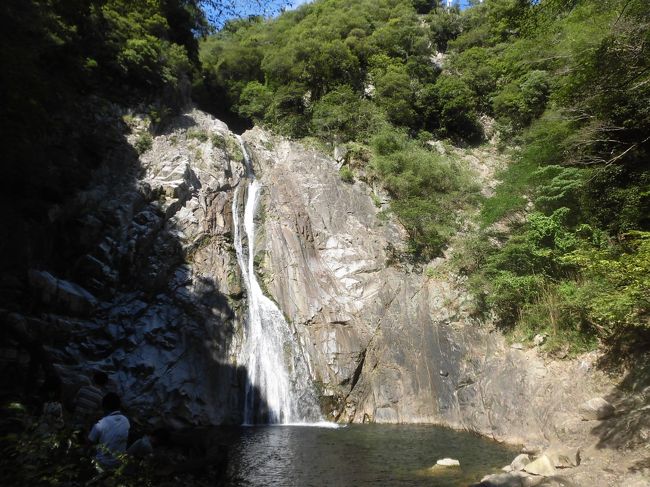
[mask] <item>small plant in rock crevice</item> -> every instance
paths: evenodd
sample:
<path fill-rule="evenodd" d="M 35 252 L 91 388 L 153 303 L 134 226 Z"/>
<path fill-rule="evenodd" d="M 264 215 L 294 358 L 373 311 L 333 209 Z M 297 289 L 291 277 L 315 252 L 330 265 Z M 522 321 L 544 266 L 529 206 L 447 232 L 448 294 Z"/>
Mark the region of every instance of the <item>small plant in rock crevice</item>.
<path fill-rule="evenodd" d="M 138 154 L 141 155 L 145 153 L 152 148 L 153 144 L 153 138 L 149 132 L 144 131 L 139 134 L 135 142 L 134 146 Z"/>

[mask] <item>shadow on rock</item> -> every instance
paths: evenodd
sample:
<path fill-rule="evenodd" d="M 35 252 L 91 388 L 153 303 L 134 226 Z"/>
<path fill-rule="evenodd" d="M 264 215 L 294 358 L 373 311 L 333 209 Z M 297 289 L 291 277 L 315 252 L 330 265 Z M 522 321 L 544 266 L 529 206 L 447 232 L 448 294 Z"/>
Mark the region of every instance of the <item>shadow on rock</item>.
<path fill-rule="evenodd" d="M 613 414 L 609 417 L 600 421 L 590 432 L 599 438 L 597 447 L 603 449 L 630 450 L 642 448 L 647 445 L 650 438 L 650 356 L 646 353 L 636 357 L 631 371 L 627 373 L 619 385 L 603 398 L 613 406 Z"/>
<path fill-rule="evenodd" d="M 172 119 L 166 135 L 157 136 L 141 158 L 133 147 L 144 126 L 132 121 L 129 135 L 122 120 L 123 109 L 115 107 L 95 128 L 113 127 L 106 131 L 105 150 L 84 184 L 70 185 L 67 194 L 53 203 L 43 194 L 36 217 L 23 211 L 35 197 L 32 191 L 9 215 L 15 230 L 2 241 L 3 257 L 0 267 L 0 312 L 11 319 L 24 338 L 21 342 L 7 335 L 0 359 L 4 379 L 2 385 L 6 396 L 20 396 L 25 375 L 18 371 L 36 367 L 24 343 L 35 343 L 48 353 L 44 370 L 54 369 L 63 382 L 64 399 L 68 402 L 92 370 L 105 370 L 130 412 L 147 424 L 164 423 L 175 427 L 202 424 L 241 423 L 248 372 L 232 365 L 231 346 L 242 325 L 243 292 L 231 238 L 232 218 L 230 211 L 232 188 L 238 184 L 238 171 L 232 171 L 229 153 L 203 145 L 186 131 L 193 126 L 205 133 L 228 132 L 224 124 L 194 111 Z M 33 381 L 42 381 L 45 373 L 39 372 Z"/>

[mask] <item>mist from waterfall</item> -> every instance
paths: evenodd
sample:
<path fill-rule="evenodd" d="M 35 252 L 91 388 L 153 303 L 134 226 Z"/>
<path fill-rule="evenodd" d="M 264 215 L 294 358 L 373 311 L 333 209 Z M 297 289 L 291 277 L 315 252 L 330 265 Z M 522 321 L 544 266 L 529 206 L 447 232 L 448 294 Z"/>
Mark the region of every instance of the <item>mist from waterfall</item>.
<path fill-rule="evenodd" d="M 245 247 L 241 227 L 239 205 L 239 186 L 235 193 L 232 206 L 235 250 L 247 293 L 248 315 L 241 347 L 237 356 L 238 364 L 246 368 L 248 376 L 244 405 L 244 424 L 275 423 L 288 424 L 321 422 L 322 418 L 307 365 L 300 349 L 298 338 L 275 303 L 263 293 L 256 276 L 254 259 L 255 229 L 254 219 L 259 201 L 260 185 L 255 178 L 250 158 L 242 139 L 237 136 L 245 159 L 247 175 L 249 181 L 244 209 L 243 228 L 247 243 Z"/>

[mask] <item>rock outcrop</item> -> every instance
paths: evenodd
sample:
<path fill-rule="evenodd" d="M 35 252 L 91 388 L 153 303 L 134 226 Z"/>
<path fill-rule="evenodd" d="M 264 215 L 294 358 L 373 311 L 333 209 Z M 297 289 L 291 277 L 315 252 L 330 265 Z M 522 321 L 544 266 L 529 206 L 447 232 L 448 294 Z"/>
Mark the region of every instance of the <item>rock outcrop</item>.
<path fill-rule="evenodd" d="M 581 416 L 583 420 L 600 420 L 609 418 L 615 413 L 615 409 L 608 401 L 601 397 L 597 397 L 589 400 L 580 405 L 579 410 Z"/>
<path fill-rule="evenodd" d="M 429 266 L 436 272 L 427 272 L 400 259 L 405 237 L 403 229 L 372 202 L 381 200 L 365 182 L 346 183 L 340 180 L 336 161 L 296 143 L 275 137 L 257 128 L 243 135 L 253 157 L 257 176 L 264 184 L 257 256 L 259 271 L 269 293 L 295 327 L 330 419 L 347 422 L 428 422 L 445 424 L 516 442 L 546 444 L 570 424 L 579 421 L 575 405 L 589 398 L 596 383 L 592 380 L 595 357 L 566 362 L 561 365 L 545 364 L 535 350 L 508 347 L 501 335 L 471 318 L 471 300 L 464 289 L 461 277 L 445 271 L 440 258 Z M 572 377 L 564 382 L 557 377 Z"/>
<path fill-rule="evenodd" d="M 223 123 L 195 110 L 173 120 L 153 141 L 152 146 L 137 160 L 121 152 L 109 153 L 90 186 L 57 211 L 54 217 L 76 221 L 74 248 L 71 244 L 67 261 L 52 266 L 66 275 L 62 276 L 49 269 L 29 271 L 29 293 L 40 316 L 23 318 L 25 333 L 44 342 L 70 396 L 92 369 L 106 370 L 131 415 L 138 420 L 174 424 L 215 424 L 240 421 L 240 383 L 245 376 L 230 357 L 232 340 L 236 338 L 241 321 L 240 304 L 242 293 L 232 243 L 232 220 L 231 209 L 233 190 L 244 173 L 242 154 L 233 135 Z M 147 132 L 146 118 L 128 115 L 132 130 L 129 140 L 134 146 Z"/>
<path fill-rule="evenodd" d="M 339 422 L 422 422 L 444 424 L 535 447 L 540 452 L 556 438 L 572 440 L 593 427 L 603 427 L 602 437 L 625 445 L 644 441 L 647 397 L 634 404 L 629 416 L 636 435 L 619 435 L 617 415 L 598 423 L 581 420 L 577 406 L 596 396 L 603 398 L 611 384 L 594 368 L 597 356 L 593 354 L 560 363 L 545 362 L 534 348 L 508 346 L 500 334 L 472 317 L 472 302 L 464 288 L 463 278 L 445 270 L 445 257 L 429 263 L 427 271 L 402 258 L 406 232 L 385 210 L 386 196 L 360 180 L 350 184 L 341 180 L 337 160 L 256 128 L 243 135 L 263 189 L 256 225 L 255 262 L 261 283 L 293 327 L 326 416 Z M 36 266 L 25 281 L 4 275 L 0 283 L 38 304 L 37 313 L 24 308 L 20 326 L 41 338 L 70 391 L 82 383 L 87 370 L 98 367 L 108 372 L 132 414 L 146 421 L 162 421 L 173 424 L 240 423 L 246 372 L 236 361 L 246 313 L 245 293 L 232 244 L 232 199 L 245 174 L 242 152 L 226 125 L 195 109 L 173 120 L 135 162 L 118 152 L 106 154 L 107 164 L 96 171 L 95 181 L 67 206 L 52 211 L 52 218 L 74 222 L 77 246 L 66 255 L 66 265 Z M 134 147 L 146 129 L 142 119 L 131 117 L 132 132 L 128 139 Z M 473 154 L 466 162 L 472 167 L 480 166 L 481 160 Z M 476 177 L 488 177 L 491 169 L 482 167 Z"/>

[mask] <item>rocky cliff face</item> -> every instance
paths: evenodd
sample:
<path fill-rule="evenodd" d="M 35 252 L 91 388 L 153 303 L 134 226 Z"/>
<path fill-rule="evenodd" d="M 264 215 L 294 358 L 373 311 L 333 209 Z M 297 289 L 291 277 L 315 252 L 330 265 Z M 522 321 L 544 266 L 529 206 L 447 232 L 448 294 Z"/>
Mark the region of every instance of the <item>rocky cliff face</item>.
<path fill-rule="evenodd" d="M 509 348 L 499 334 L 471 320 L 469 300 L 458 277 L 439 270 L 425 273 L 397 259 L 404 244 L 404 231 L 377 203 L 383 199 L 362 182 L 343 183 L 334 159 L 256 128 L 243 135 L 263 187 L 255 246 L 257 269 L 268 295 L 275 300 L 294 329 L 320 397 L 325 415 L 340 422 L 436 422 L 511 440 L 541 442 L 555 437 L 579 420 L 574 406 L 600 388 L 589 361 L 574 361 L 550 370 L 534 352 Z M 235 361 L 246 311 L 240 273 L 232 245 L 232 198 L 245 173 L 242 154 L 235 139 L 224 124 L 196 110 L 175 119 L 136 163 L 108 155 L 109 165 L 97 172 L 95 183 L 59 213 L 73 215 L 82 243 L 66 273 L 43 266 L 29 271 L 29 291 L 40 307 L 38 313 L 4 313 L 11 325 L 43 338 L 57 368 L 72 390 L 90 367 L 106 369 L 130 410 L 145 420 L 164 420 L 172 424 L 240 423 L 246 372 Z M 136 146 L 143 137 L 144 123 L 134 118 L 129 141 Z"/>
<path fill-rule="evenodd" d="M 468 429 L 498 438 L 523 442 L 545 442 L 557 436 L 558 430 L 580 421 L 574 406 L 594 393 L 593 364 L 588 360 L 569 362 L 550 370 L 534 352 L 509 347 L 500 335 L 470 318 L 471 304 L 459 277 L 438 270 L 441 261 L 434 262 L 427 273 L 394 260 L 404 243 L 403 229 L 372 202 L 382 200 L 364 182 L 342 183 L 335 160 L 257 129 L 244 135 L 264 187 L 261 241 L 256 245 L 261 274 L 269 293 L 294 325 L 310 363 L 328 415 L 338 421 L 371 422 L 433 422 Z M 477 164 L 475 157 L 467 163 Z"/>
<path fill-rule="evenodd" d="M 71 394 L 95 368 L 106 371 L 130 412 L 142 421 L 164 421 L 174 424 L 239 422 L 239 385 L 242 375 L 230 357 L 232 341 L 241 321 L 239 310 L 242 293 L 232 242 L 232 194 L 244 171 L 242 156 L 234 137 L 223 123 L 195 110 L 174 120 L 139 159 L 122 154 L 105 154 L 105 164 L 96 172 L 94 183 L 53 216 L 74 223 L 67 268 L 52 266 L 29 270 L 29 291 L 38 314 L 4 313 L 5 318 L 11 326 L 41 340 Z M 128 138 L 134 146 L 147 139 L 144 119 L 127 115 L 132 131 Z"/>

